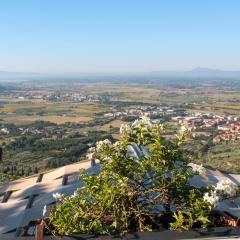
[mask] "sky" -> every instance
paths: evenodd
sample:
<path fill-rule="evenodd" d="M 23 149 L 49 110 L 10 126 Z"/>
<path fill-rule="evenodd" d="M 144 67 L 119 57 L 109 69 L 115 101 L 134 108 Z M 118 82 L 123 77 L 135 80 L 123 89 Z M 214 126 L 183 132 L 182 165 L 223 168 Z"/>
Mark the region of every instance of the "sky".
<path fill-rule="evenodd" d="M 234 0 L 38 0 L 0 0 L 0 71 L 41 72 L 57 73 L 80 72 L 86 73 L 109 72 L 131 72 L 183 70 L 187 70 L 197 67 L 204 67 L 227 70 L 240 70 L 240 0 Z"/>

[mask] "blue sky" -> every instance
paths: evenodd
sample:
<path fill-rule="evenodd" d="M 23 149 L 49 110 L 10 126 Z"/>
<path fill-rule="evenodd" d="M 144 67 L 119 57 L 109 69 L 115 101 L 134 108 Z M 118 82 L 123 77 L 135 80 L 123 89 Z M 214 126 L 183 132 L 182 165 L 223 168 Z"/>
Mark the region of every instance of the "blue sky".
<path fill-rule="evenodd" d="M 205 67 L 231 70 L 236 69 L 240 70 L 240 0 L 234 0 L 38 0 L 0 0 L 0 70 L 42 72 L 133 72 L 167 70 L 186 70 L 197 67 Z"/>

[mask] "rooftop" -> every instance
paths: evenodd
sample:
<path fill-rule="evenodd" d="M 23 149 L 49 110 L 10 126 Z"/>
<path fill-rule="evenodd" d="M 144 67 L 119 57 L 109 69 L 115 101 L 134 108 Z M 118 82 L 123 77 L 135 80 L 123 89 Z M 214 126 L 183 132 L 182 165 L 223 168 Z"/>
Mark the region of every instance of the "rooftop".
<path fill-rule="evenodd" d="M 55 200 L 52 195 L 57 192 L 66 195 L 72 195 L 76 189 L 82 186 L 82 184 L 78 179 L 79 169 L 86 169 L 87 172 L 92 173 L 99 173 L 99 164 L 92 165 L 91 161 L 83 161 L 77 163 L 65 166 L 45 173 L 22 179 L 16 180 L 0 186 L 0 195 L 2 195 L 2 201 L 0 204 L 0 239 L 5 238 L 17 237 L 21 235 L 22 229 L 29 225 L 30 221 L 41 219 L 44 205 L 51 205 L 55 203 Z M 219 180 L 228 179 L 235 184 L 240 184 L 240 173 L 239 175 L 224 173 L 217 170 L 207 169 L 205 176 L 196 176 L 189 181 L 193 185 L 198 187 L 216 184 Z M 224 201 L 216 208 L 219 210 L 225 211 L 238 218 L 240 217 L 240 197 L 234 201 L 236 202 Z"/>

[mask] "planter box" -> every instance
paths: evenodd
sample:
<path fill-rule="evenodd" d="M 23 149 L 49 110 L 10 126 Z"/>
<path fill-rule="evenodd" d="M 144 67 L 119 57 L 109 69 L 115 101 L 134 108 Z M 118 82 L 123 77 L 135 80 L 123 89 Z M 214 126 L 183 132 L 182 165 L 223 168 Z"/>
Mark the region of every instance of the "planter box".
<path fill-rule="evenodd" d="M 81 240 L 88 239 L 97 239 L 95 240 L 112 239 L 116 240 L 119 239 L 142 239 L 146 240 L 150 239 L 152 240 L 156 239 L 171 240 L 180 239 L 178 240 L 195 239 L 230 239 L 234 237 L 240 237 L 240 220 L 235 218 L 229 214 L 225 212 L 218 211 L 214 211 L 210 214 L 216 219 L 216 227 L 205 229 L 199 229 L 197 228 L 190 231 L 182 231 L 184 232 L 167 230 L 159 231 L 147 232 L 139 233 L 141 232 L 128 233 L 122 238 L 115 236 L 91 236 L 82 234 L 70 236 L 58 236 L 62 240 L 66 240 L 77 239 Z M 16 239 L 21 240 L 19 239 L 38 240 L 52 240 L 53 236 L 44 235 L 44 222 L 42 221 L 35 224 L 36 228 L 35 233 L 35 237 L 21 237 Z M 155 216 L 162 221 L 160 222 L 167 224 L 172 217 L 169 213 L 163 215 Z"/>
<path fill-rule="evenodd" d="M 220 240 L 226 239 L 231 240 L 239 239 L 240 235 L 240 227 L 233 228 L 229 227 L 215 227 L 217 228 L 203 229 L 196 229 L 192 231 L 181 232 L 175 231 L 169 231 L 169 230 L 158 232 L 159 231 L 153 232 L 148 232 L 138 233 L 140 232 L 126 234 L 123 238 L 112 236 L 101 236 L 97 237 L 85 235 L 62 236 L 43 236 L 43 240 L 52 240 L 56 239 L 67 240 L 121 240 L 119 239 L 130 240 L 136 239 L 143 240 L 176 240 L 199 239 L 207 239 L 211 240 L 216 239 L 222 239 Z M 14 240 L 35 240 L 35 237 L 17 237 L 19 238 L 14 238 Z"/>

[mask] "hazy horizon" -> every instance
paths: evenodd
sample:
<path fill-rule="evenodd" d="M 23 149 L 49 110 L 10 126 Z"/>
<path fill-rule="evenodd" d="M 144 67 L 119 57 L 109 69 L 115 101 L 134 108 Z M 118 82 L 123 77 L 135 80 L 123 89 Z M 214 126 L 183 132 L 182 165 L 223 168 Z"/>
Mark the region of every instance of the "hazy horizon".
<path fill-rule="evenodd" d="M 112 71 L 94 72 L 79 72 L 75 71 L 73 72 L 60 72 L 62 71 L 56 72 L 42 72 L 22 71 L 14 71 L 2 69 L 0 69 L 0 73 L 5 74 L 3 73 L 10 74 L 14 73 L 25 74 L 42 74 L 57 75 L 61 75 L 61 74 L 65 75 L 70 74 L 68 75 L 80 74 L 78 75 L 85 74 L 94 74 L 92 75 L 99 74 L 103 74 L 101 75 L 108 74 L 114 74 L 137 74 L 156 73 L 179 73 L 198 72 L 204 72 L 208 73 L 213 72 L 240 72 L 240 69 L 235 69 L 231 70 L 227 69 L 220 69 L 204 67 L 194 67 L 196 68 L 187 69 L 175 70 L 177 69 L 169 70 L 162 70 L 142 71 Z"/>

